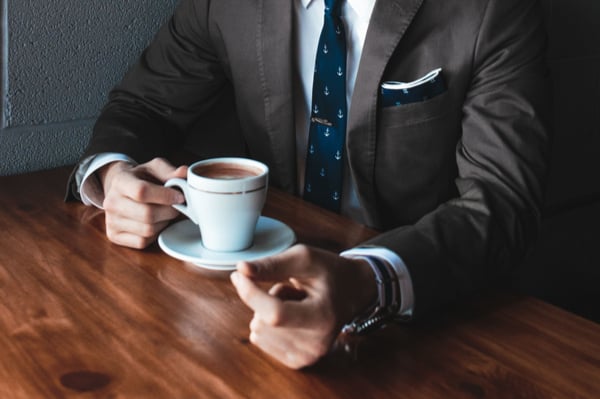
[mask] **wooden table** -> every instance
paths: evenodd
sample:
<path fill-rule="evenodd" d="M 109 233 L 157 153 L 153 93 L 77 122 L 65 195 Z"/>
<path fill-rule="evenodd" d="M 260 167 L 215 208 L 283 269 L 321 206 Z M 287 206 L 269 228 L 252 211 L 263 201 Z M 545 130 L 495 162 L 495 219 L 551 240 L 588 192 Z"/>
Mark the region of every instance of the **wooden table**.
<path fill-rule="evenodd" d="M 298 372 L 286 369 L 248 342 L 250 311 L 238 300 L 226 273 L 209 274 L 166 255 L 156 246 L 142 252 L 110 244 L 104 236 L 102 213 L 77 203 L 63 203 L 63 195 L 68 169 L 60 169 L 0 179 L 0 398 L 310 398 L 600 398 L 600 326 L 532 298 L 496 297 L 450 313 L 440 321 L 387 328 L 361 342 L 353 354 L 336 351 L 315 366 Z M 264 214 L 284 221 L 294 229 L 300 241 L 336 251 L 350 247 L 373 235 L 372 231 L 343 218 L 320 211 L 298 199 L 272 190 Z"/>

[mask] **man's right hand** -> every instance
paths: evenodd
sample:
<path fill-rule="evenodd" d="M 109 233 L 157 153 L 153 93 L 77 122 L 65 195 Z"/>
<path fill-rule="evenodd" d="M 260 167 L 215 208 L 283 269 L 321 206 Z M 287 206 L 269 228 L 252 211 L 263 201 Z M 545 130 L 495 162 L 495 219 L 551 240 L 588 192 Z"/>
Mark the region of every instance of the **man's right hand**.
<path fill-rule="evenodd" d="M 146 247 L 155 241 L 159 234 L 179 213 L 171 205 L 184 203 L 185 199 L 182 193 L 175 189 L 162 186 L 168 179 L 177 177 L 185 178 L 187 173 L 187 167 L 183 166 L 176 168 L 167 161 L 160 158 L 156 158 L 151 161 L 137 166 L 133 166 L 125 162 L 119 161 L 106 165 L 97 172 L 106 196 L 102 205 L 105 211 L 106 227 L 106 233 L 109 240 L 120 245 L 140 249 Z"/>

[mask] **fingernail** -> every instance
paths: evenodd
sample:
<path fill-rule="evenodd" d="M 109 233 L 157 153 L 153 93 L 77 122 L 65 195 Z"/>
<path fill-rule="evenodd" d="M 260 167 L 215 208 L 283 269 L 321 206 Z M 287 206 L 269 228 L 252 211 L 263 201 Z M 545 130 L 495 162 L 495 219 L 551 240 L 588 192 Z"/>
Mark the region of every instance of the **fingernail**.
<path fill-rule="evenodd" d="M 180 204 L 184 203 L 185 202 L 185 198 L 183 194 L 179 193 L 175 195 L 175 203 Z"/>
<path fill-rule="evenodd" d="M 235 284 L 237 284 L 239 280 L 239 276 L 238 272 L 232 272 L 230 275 L 230 280 Z"/>

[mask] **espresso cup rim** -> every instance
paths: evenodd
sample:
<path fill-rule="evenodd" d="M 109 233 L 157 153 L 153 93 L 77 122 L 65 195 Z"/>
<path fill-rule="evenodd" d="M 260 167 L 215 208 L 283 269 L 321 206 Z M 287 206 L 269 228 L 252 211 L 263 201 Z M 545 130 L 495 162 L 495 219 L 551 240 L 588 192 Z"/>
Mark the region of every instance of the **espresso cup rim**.
<path fill-rule="evenodd" d="M 188 170 L 187 179 L 188 184 L 192 189 L 214 193 L 227 194 L 240 194 L 252 192 L 266 188 L 267 184 L 269 170 L 268 166 L 261 162 L 253 159 L 240 157 L 221 157 L 207 159 L 195 162 L 189 166 Z M 263 170 L 259 175 L 230 179 L 221 179 L 202 176 L 193 172 L 194 168 L 203 165 L 217 164 L 215 163 L 232 163 L 251 166 Z"/>

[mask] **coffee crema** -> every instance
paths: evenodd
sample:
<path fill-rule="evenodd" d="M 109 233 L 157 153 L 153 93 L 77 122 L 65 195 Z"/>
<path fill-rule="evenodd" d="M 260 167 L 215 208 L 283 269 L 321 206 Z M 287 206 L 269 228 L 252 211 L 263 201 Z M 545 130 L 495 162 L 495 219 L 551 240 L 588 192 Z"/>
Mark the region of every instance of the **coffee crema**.
<path fill-rule="evenodd" d="M 255 167 L 241 164 L 220 162 L 221 163 L 215 163 L 199 165 L 192 169 L 192 173 L 198 176 L 214 179 L 229 180 L 241 179 L 258 176 L 264 173 L 262 169 Z"/>

